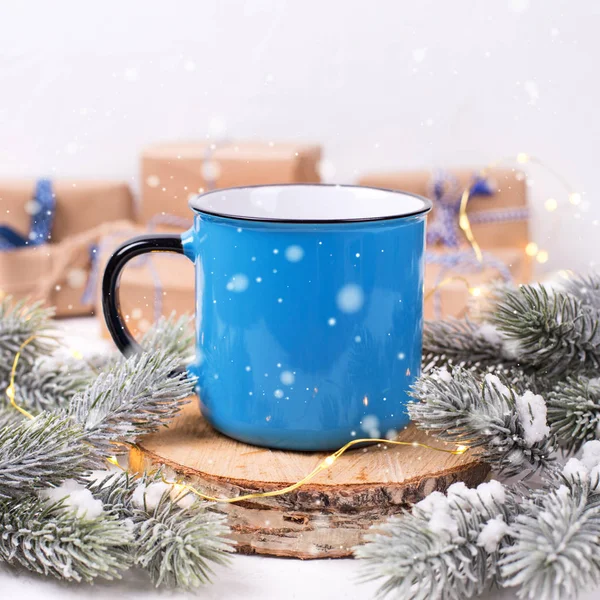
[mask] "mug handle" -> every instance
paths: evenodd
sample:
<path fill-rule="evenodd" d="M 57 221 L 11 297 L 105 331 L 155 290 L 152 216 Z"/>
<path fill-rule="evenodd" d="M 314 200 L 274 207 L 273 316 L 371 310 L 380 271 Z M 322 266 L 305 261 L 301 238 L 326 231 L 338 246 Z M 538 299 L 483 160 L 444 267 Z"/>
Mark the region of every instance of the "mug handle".
<path fill-rule="evenodd" d="M 150 235 L 141 235 L 127 241 L 117 248 L 108 261 L 103 277 L 102 292 L 102 303 L 104 316 L 108 330 L 118 349 L 125 355 L 142 352 L 142 349 L 128 329 L 124 320 L 121 315 L 118 291 L 118 286 L 122 270 L 129 261 L 140 255 L 151 252 L 172 252 L 180 254 L 184 254 L 182 238 L 179 234 L 154 234 Z"/>

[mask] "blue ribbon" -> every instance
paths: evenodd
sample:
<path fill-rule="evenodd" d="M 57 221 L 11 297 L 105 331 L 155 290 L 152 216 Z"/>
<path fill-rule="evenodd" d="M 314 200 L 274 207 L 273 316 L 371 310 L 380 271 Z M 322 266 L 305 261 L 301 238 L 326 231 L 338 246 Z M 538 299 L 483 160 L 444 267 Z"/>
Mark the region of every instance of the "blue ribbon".
<path fill-rule="evenodd" d="M 29 234 L 26 238 L 13 228 L 7 225 L 0 225 L 0 251 L 11 250 L 28 246 L 36 246 L 44 244 L 48 242 L 51 236 L 51 232 L 54 219 L 56 205 L 55 196 L 52 187 L 52 182 L 48 179 L 41 179 L 37 181 L 33 200 L 35 204 L 35 211 L 31 218 Z"/>
<path fill-rule="evenodd" d="M 439 243 L 445 247 L 458 248 L 460 244 L 459 214 L 463 190 L 454 176 L 446 172 L 440 170 L 435 172 L 430 187 L 430 194 L 434 202 L 433 222 L 428 225 L 427 232 L 427 241 L 428 245 Z M 486 178 L 476 175 L 470 187 L 470 196 L 490 196 L 495 192 Z"/>

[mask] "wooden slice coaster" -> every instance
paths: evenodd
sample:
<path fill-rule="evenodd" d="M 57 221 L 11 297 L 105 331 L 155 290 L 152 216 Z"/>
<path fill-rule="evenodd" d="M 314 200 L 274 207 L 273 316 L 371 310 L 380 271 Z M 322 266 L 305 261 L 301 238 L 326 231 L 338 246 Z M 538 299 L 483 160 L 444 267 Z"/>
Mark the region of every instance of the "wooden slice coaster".
<path fill-rule="evenodd" d="M 281 496 L 217 505 L 217 509 L 226 513 L 239 553 L 304 558 L 329 558 L 350 556 L 353 547 L 360 543 L 367 529 L 416 502 L 435 490 L 444 491 L 454 482 L 463 481 L 469 486 L 475 486 L 484 480 L 490 468 L 475 458 L 470 451 L 458 456 L 419 447 L 380 444 L 349 450 L 329 468 L 298 489 Z M 165 465 L 206 494 L 217 497 L 230 497 L 279 489 L 301 480 L 326 458 L 329 453 L 304 453 L 265 449 L 235 441 L 215 431 L 202 417 L 194 398 L 168 428 L 143 438 L 130 453 L 130 467 L 137 472 Z M 399 440 L 420 442 L 443 448 L 448 446 L 411 425 L 398 436 Z"/>

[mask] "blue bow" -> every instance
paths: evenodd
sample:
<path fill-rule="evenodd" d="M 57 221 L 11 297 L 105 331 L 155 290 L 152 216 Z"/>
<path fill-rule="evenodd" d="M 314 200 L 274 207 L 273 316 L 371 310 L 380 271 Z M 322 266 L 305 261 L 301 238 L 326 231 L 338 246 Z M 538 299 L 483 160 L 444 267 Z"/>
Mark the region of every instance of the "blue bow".
<path fill-rule="evenodd" d="M 36 246 L 41 245 L 49 241 L 51 233 L 55 212 L 56 201 L 52 188 L 52 182 L 47 179 L 41 179 L 37 181 L 33 202 L 35 210 L 31 217 L 30 228 L 28 237 L 25 237 L 13 228 L 7 225 L 0 225 L 0 251 L 10 250 L 27 246 Z"/>
<path fill-rule="evenodd" d="M 454 176 L 443 171 L 438 171 L 434 174 L 430 188 L 430 194 L 434 202 L 433 222 L 427 227 L 427 242 L 429 246 L 439 242 L 443 246 L 455 248 L 460 246 L 459 216 L 462 194 L 463 190 Z M 494 191 L 486 178 L 476 175 L 470 187 L 470 196 L 480 195 L 489 196 L 493 195 Z"/>

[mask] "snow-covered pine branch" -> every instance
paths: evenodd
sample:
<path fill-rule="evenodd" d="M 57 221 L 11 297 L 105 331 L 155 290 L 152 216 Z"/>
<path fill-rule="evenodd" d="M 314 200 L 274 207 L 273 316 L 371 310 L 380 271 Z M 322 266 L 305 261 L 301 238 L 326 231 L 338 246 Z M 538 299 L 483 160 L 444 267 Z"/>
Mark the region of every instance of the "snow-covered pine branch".
<path fill-rule="evenodd" d="M 503 337 L 494 326 L 488 323 L 477 323 L 468 319 L 460 320 L 453 317 L 446 320 L 430 321 L 425 323 L 423 338 L 424 366 L 434 360 L 437 366 L 454 365 L 483 370 L 491 366 L 502 365 L 510 365 L 514 363 L 513 358 L 505 348 Z"/>
<path fill-rule="evenodd" d="M 355 555 L 367 561 L 364 571 L 367 579 L 383 579 L 381 593 L 397 592 L 397 596 L 409 600 L 457 600 L 478 595 L 495 583 L 505 588 L 514 587 L 519 598 L 530 600 L 574 600 L 582 593 L 600 585 L 600 440 L 584 443 L 581 459 L 571 458 L 562 470 L 551 473 L 542 489 L 533 490 L 520 486 L 512 491 L 493 480 L 470 490 L 461 483 L 450 486 L 446 496 L 436 491 L 401 516 L 391 518 L 370 537 L 367 544 L 355 549 Z"/>
<path fill-rule="evenodd" d="M 546 289 L 543 285 L 524 285 L 514 290 L 508 290 L 498 303 L 491 317 L 491 322 L 508 338 L 517 344 L 516 353 L 521 368 L 533 368 L 542 376 L 556 380 L 566 376 L 598 370 L 600 363 L 600 314 L 597 309 L 567 292 Z"/>
<path fill-rule="evenodd" d="M 34 414 L 44 410 L 55 410 L 64 408 L 76 394 L 92 382 L 96 375 L 83 361 L 75 361 L 37 360 L 29 369 L 20 369 L 15 380 L 15 402 L 21 407 Z M 9 386 L 9 373 L 0 373 L 0 392 Z"/>
<path fill-rule="evenodd" d="M 42 308 L 41 302 L 29 304 L 24 301 L 16 302 L 8 295 L 0 301 L 0 380 L 5 379 L 10 371 L 16 354 L 21 351 L 20 368 L 25 371 L 38 358 L 51 354 L 55 347 L 55 329 L 52 320 L 53 310 Z M 20 346 L 35 335 L 25 347 Z"/>
<path fill-rule="evenodd" d="M 126 473 L 100 474 L 88 486 L 94 497 L 99 498 L 107 509 L 132 523 L 134 564 L 147 570 L 156 586 L 163 585 L 193 589 L 209 580 L 211 573 L 210 563 L 223 564 L 227 561 L 227 553 L 232 551 L 232 542 L 224 537 L 230 532 L 224 515 L 214 512 L 210 504 L 197 502 L 193 494 L 162 481 L 160 473 L 135 478 Z"/>
<path fill-rule="evenodd" d="M 9 423 L 0 430 L 0 498 L 11 498 L 32 493 L 34 489 L 58 484 L 70 477 L 77 477 L 91 468 L 90 446 L 82 441 L 82 432 L 72 421 L 63 415 L 43 412 L 33 420 L 23 418 L 16 424 Z"/>
<path fill-rule="evenodd" d="M 580 376 L 576 378 L 569 378 L 564 381 L 558 382 L 547 396 L 548 404 L 548 419 L 552 430 L 559 441 L 560 445 L 570 453 L 578 451 L 585 442 L 600 438 L 600 379 Z"/>
<path fill-rule="evenodd" d="M 355 555 L 364 562 L 362 570 L 367 580 L 382 579 L 380 594 L 393 593 L 404 600 L 461 600 L 477 596 L 498 579 L 499 550 L 506 541 L 505 535 L 508 530 L 514 501 L 510 493 L 496 480 L 478 485 L 477 489 L 469 489 L 462 483 L 455 483 L 448 488 L 447 495 L 435 491 L 415 505 L 412 510 L 391 518 L 383 525 L 377 525 L 376 532 L 367 537 L 367 543 L 354 549 Z"/>
<path fill-rule="evenodd" d="M 180 357 L 163 351 L 145 352 L 120 361 L 108 371 L 100 374 L 91 385 L 72 399 L 67 411 L 68 416 L 83 429 L 84 439 L 94 446 L 98 460 L 115 453 L 115 445 L 133 441 L 139 435 L 153 431 L 166 424 L 179 410 L 193 391 L 194 382 L 183 372 L 177 372 L 181 365 Z"/>
<path fill-rule="evenodd" d="M 507 532 L 513 542 L 502 549 L 501 571 L 504 587 L 519 587 L 518 597 L 529 600 L 573 600 L 585 591 L 600 586 L 600 441 L 591 441 L 584 444 L 582 460 L 572 458 L 567 462 L 561 474 L 544 488 L 533 492 L 519 507 L 519 514 L 513 521 Z"/>
<path fill-rule="evenodd" d="M 56 502 L 46 498 L 39 498 L 35 496 L 0 501 L 0 560 L 12 565 L 18 565 L 40 574 L 53 576 L 59 579 L 90 582 L 97 578 L 110 579 L 119 578 L 122 571 L 128 568 L 131 562 L 128 556 L 127 545 L 132 541 L 132 534 L 126 523 L 106 514 L 92 518 L 78 516 L 71 506 L 66 506 L 62 501 Z"/>
<path fill-rule="evenodd" d="M 408 412 L 418 428 L 434 431 L 438 437 L 477 449 L 482 459 L 487 462 L 498 472 L 508 476 L 552 468 L 554 441 L 546 421 L 546 406 L 542 397 L 529 391 L 518 393 L 508 388 L 496 375 L 488 374 L 481 380 L 472 373 L 460 367 L 454 367 L 451 372 L 442 367 L 418 379 L 411 394 L 416 401 L 408 404 Z"/>
<path fill-rule="evenodd" d="M 600 273 L 592 273 L 585 275 L 571 273 L 567 276 L 563 277 L 559 282 L 558 287 L 568 293 L 577 298 L 584 304 L 594 308 L 600 312 Z"/>
<path fill-rule="evenodd" d="M 194 352 L 194 347 L 195 333 L 193 323 L 193 317 L 189 315 L 184 315 L 178 316 L 174 313 L 167 317 L 161 317 L 142 337 L 140 344 L 145 352 L 158 351 L 162 351 L 171 356 L 179 357 L 183 363 L 187 363 Z"/>

